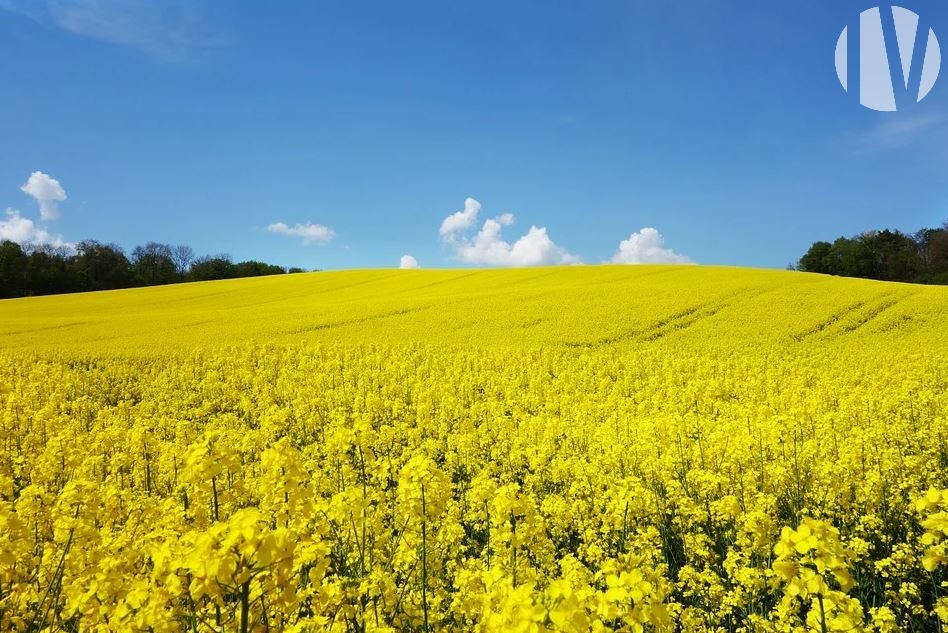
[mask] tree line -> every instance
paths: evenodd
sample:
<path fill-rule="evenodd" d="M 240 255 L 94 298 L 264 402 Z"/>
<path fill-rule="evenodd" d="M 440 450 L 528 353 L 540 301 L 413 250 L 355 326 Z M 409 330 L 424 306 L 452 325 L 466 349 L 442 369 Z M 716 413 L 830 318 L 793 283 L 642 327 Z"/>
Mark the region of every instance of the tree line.
<path fill-rule="evenodd" d="M 117 244 L 106 244 L 91 240 L 80 242 L 74 249 L 44 245 L 22 245 L 5 239 L 0 244 L 0 298 L 7 298 L 160 285 L 191 281 L 201 281 L 304 272 L 301 268 L 287 268 L 252 260 L 234 263 L 228 255 L 196 256 L 190 246 L 174 246 L 153 242 L 136 247 L 129 255 Z"/>
<path fill-rule="evenodd" d="M 870 231 L 850 238 L 840 237 L 833 242 L 819 241 L 814 243 L 798 262 L 797 269 L 802 271 L 871 279 L 929 284 L 948 284 L 948 220 L 941 228 L 927 228 L 910 235 L 894 230 Z"/>

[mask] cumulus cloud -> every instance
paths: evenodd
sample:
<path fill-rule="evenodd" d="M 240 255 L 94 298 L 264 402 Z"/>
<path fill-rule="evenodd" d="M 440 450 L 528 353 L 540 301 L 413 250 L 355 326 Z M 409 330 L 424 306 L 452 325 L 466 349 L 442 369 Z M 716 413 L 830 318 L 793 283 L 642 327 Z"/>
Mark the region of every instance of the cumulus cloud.
<path fill-rule="evenodd" d="M 660 232 L 654 228 L 646 227 L 637 232 L 633 232 L 629 238 L 620 242 L 618 249 L 611 259 L 610 263 L 625 264 L 688 264 L 693 263 L 689 257 L 679 254 L 664 246 L 664 239 Z"/>
<path fill-rule="evenodd" d="M 303 244 L 308 245 L 316 243 L 326 243 L 332 240 L 336 233 L 328 226 L 308 222 L 296 225 L 291 227 L 282 222 L 276 222 L 267 226 L 267 231 L 280 235 L 298 237 L 302 238 Z"/>
<path fill-rule="evenodd" d="M 7 208 L 4 219 L 0 219 L 0 241 L 9 240 L 22 245 L 49 245 L 58 248 L 62 247 L 73 251 L 76 245 L 66 241 L 62 235 L 51 233 L 46 227 L 38 225 L 32 220 L 21 215 L 18 210 Z"/>
<path fill-rule="evenodd" d="M 406 254 L 400 257 L 399 269 L 419 269 L 420 266 L 416 258 L 410 255 Z"/>
<path fill-rule="evenodd" d="M 465 199 L 464 210 L 453 213 L 444 219 L 440 228 L 440 235 L 445 238 L 455 233 L 464 231 L 473 226 L 479 212 L 481 208 L 481 204 L 475 199 L 469 197 Z"/>
<path fill-rule="evenodd" d="M 67 199 L 66 193 L 59 181 L 40 171 L 34 171 L 25 184 L 21 186 L 21 190 L 35 199 L 39 206 L 41 220 L 57 220 L 60 215 L 58 203 Z"/>
<path fill-rule="evenodd" d="M 503 239 L 502 230 L 515 222 L 514 214 L 507 213 L 485 220 L 483 226 L 473 237 L 468 234 L 476 222 L 482 204 L 472 198 L 466 198 L 464 210 L 453 213 L 444 219 L 440 228 L 440 234 L 443 242 L 452 249 L 455 258 L 468 264 L 484 264 L 496 266 L 532 266 L 554 264 L 572 264 L 581 263 L 581 259 L 553 242 L 544 227 L 531 226 L 528 232 L 511 244 Z"/>

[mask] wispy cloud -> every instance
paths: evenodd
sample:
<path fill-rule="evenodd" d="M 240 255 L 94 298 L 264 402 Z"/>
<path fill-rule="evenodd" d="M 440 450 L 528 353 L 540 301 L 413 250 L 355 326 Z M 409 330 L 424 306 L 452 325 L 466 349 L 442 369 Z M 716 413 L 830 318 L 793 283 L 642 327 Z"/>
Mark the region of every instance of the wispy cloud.
<path fill-rule="evenodd" d="M 308 222 L 296 225 L 291 227 L 282 222 L 276 222 L 267 226 L 267 231 L 284 236 L 301 237 L 304 245 L 320 243 L 326 243 L 332 240 L 336 233 L 329 227 L 324 225 Z"/>
<path fill-rule="evenodd" d="M 896 149 L 909 145 L 936 132 L 944 132 L 945 118 L 940 114 L 901 115 L 888 117 L 882 122 L 864 132 L 856 138 L 853 144 L 856 151 L 863 152 L 881 151 Z"/>
<path fill-rule="evenodd" d="M 56 27 L 74 35 L 136 49 L 169 61 L 182 61 L 195 58 L 227 44 L 227 38 L 204 21 L 197 2 L 185 0 L 0 0 L 0 8 L 19 14 L 42 24 Z"/>

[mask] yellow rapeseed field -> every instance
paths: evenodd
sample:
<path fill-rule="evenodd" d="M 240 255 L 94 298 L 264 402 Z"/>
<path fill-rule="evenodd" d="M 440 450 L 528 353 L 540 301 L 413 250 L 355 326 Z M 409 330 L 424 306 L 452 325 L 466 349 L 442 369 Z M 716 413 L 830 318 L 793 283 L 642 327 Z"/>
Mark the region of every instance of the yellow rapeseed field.
<path fill-rule="evenodd" d="M 708 631 L 779 632 L 942 631 L 948 613 L 948 289 L 840 279 L 789 272 L 704 267 L 594 266 L 513 270 L 373 271 L 319 273 L 0 302 L 0 631 Z"/>

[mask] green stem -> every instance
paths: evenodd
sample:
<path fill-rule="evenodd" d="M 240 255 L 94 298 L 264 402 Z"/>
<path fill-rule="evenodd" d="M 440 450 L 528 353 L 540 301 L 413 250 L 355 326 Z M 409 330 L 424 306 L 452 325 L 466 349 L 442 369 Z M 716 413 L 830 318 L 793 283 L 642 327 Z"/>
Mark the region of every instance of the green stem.
<path fill-rule="evenodd" d="M 427 596 L 427 582 L 426 543 L 427 538 L 426 521 L 426 503 L 424 486 L 421 487 L 422 515 L 422 602 L 424 622 L 423 630 L 427 633 L 430 630 L 429 626 Z"/>
<path fill-rule="evenodd" d="M 826 617 L 824 607 L 823 598 L 822 594 L 816 594 L 820 610 L 820 614 L 821 630 L 822 633 L 828 633 L 826 621 Z"/>
<path fill-rule="evenodd" d="M 511 514 L 511 524 L 512 536 L 511 541 L 512 549 L 511 547 L 512 571 L 512 584 L 516 589 L 517 583 L 517 554 L 516 533 L 517 519 L 515 515 Z"/>
<path fill-rule="evenodd" d="M 485 502 L 485 506 L 487 526 L 486 554 L 487 558 L 487 568 L 489 572 L 491 565 L 491 549 L 490 536 L 491 530 L 490 515 L 489 508 L 487 502 Z"/>
<path fill-rule="evenodd" d="M 249 629 L 249 612 L 250 602 L 249 598 L 250 580 L 248 580 L 242 585 L 241 592 L 241 602 L 240 625 L 240 633 L 247 633 Z"/>
<path fill-rule="evenodd" d="M 212 477 L 213 508 L 213 519 L 215 522 L 219 520 L 219 512 L 218 493 L 216 483 L 216 478 Z"/>

